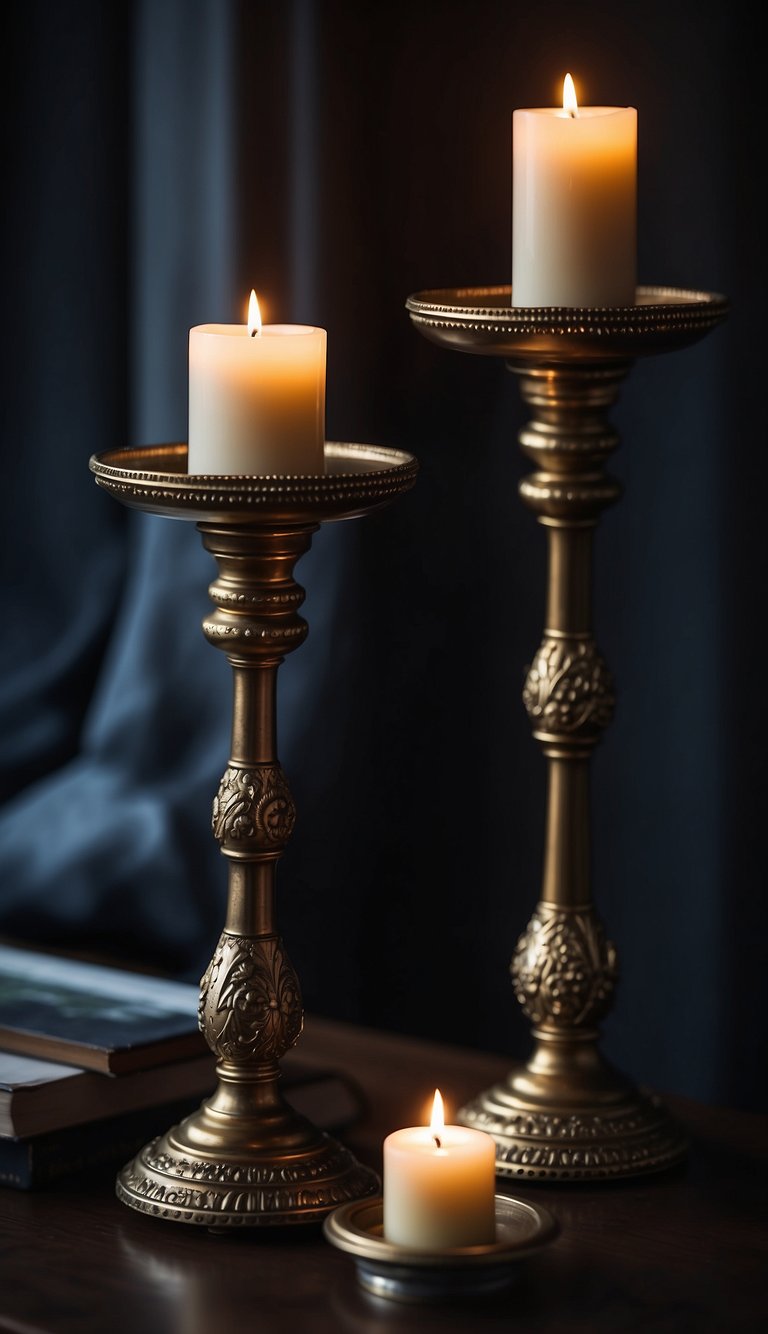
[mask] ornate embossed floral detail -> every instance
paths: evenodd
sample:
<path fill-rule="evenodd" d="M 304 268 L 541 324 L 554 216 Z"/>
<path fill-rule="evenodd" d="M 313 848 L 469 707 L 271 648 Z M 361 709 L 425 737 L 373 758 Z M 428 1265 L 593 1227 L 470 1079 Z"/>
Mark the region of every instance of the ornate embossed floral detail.
<path fill-rule="evenodd" d="M 274 592 L 258 589 L 254 590 L 230 589 L 216 582 L 209 586 L 209 593 L 213 601 L 224 607 L 235 606 L 238 610 L 245 609 L 249 606 L 266 606 L 282 608 L 301 605 L 304 599 L 304 590 L 297 585 L 285 591 Z"/>
<path fill-rule="evenodd" d="M 614 704 L 611 675 L 592 640 L 547 638 L 542 643 L 533 662 L 528 670 L 523 691 L 523 701 L 532 723 L 538 731 L 554 734 L 564 733 L 569 735 L 594 732 L 608 725 L 612 716 Z"/>
<path fill-rule="evenodd" d="M 618 974 L 616 952 L 612 943 L 605 940 L 601 926 L 593 914 L 568 912 L 540 904 L 519 941 L 510 967 L 516 996 L 524 1011 L 534 1023 L 554 1023 L 560 1026 L 574 1027 L 594 1023 L 607 1011 Z"/>
<path fill-rule="evenodd" d="M 292 1223 L 321 1217 L 340 1204 L 377 1193 L 379 1185 L 376 1175 L 355 1161 L 348 1151 L 333 1141 L 306 1159 L 287 1164 L 221 1162 L 197 1160 L 162 1151 L 162 1141 L 156 1140 L 120 1172 L 116 1192 L 125 1203 L 148 1214 L 212 1226 L 236 1226 L 261 1221 Z"/>
<path fill-rule="evenodd" d="M 273 847 L 286 843 L 290 836 L 295 822 L 295 806 L 284 774 L 280 766 L 261 766 L 248 770 L 230 767 L 224 775 L 213 803 L 212 824 L 214 835 L 219 842 L 249 842 L 258 847 Z"/>
<path fill-rule="evenodd" d="M 212 961 L 202 980 L 199 1007 L 199 1023 L 209 1045 L 218 1058 L 236 1063 L 277 1060 L 295 1043 L 301 1032 L 303 1023 L 302 1001 L 297 977 L 279 937 L 253 938 L 248 939 L 226 935 L 221 937 Z"/>
<path fill-rule="evenodd" d="M 499 1115 L 475 1102 L 462 1109 L 459 1115 L 460 1123 L 485 1131 L 497 1140 L 497 1175 L 573 1179 L 634 1175 L 668 1166 L 680 1159 L 681 1141 L 651 1101 L 643 1101 L 633 1114 L 577 1116 L 540 1112 Z"/>
<path fill-rule="evenodd" d="M 141 1165 L 160 1176 L 200 1183 L 214 1183 L 226 1186 L 244 1186 L 281 1187 L 316 1183 L 321 1174 L 331 1181 L 349 1171 L 352 1161 L 348 1150 L 331 1140 L 322 1153 L 306 1160 L 251 1163 L 235 1161 L 214 1161 L 185 1157 L 159 1149 L 160 1140 L 156 1139 L 141 1153 Z"/>

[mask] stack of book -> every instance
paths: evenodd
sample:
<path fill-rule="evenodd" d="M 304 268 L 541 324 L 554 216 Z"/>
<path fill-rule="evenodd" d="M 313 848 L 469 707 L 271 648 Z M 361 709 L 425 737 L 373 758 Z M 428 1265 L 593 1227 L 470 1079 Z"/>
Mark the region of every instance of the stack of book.
<path fill-rule="evenodd" d="M 144 1143 L 195 1108 L 215 1087 L 215 1062 L 197 1026 L 198 988 L 164 979 L 0 945 L 0 1184 L 28 1190 L 93 1166 L 127 1161 Z M 304 1066 L 290 1055 L 283 1066 L 283 1088 L 293 1106 L 325 1129 L 340 1130 L 353 1123 L 364 1109 L 354 1081 L 337 1072 Z"/>

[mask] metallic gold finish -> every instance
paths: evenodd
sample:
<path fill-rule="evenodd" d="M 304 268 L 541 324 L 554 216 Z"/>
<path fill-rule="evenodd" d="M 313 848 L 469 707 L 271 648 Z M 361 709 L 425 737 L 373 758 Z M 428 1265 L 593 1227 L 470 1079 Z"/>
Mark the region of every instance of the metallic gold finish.
<path fill-rule="evenodd" d="M 303 1015 L 299 983 L 275 923 L 275 872 L 296 820 L 294 801 L 276 753 L 276 673 L 286 654 L 303 643 L 308 625 L 299 613 L 305 594 L 292 575 L 321 521 L 351 518 L 382 506 L 412 487 L 418 466 L 412 455 L 364 445 L 326 445 L 326 474 L 310 477 L 189 476 L 186 472 L 186 446 L 174 445 L 107 452 L 90 460 L 97 482 L 121 502 L 154 513 L 194 520 L 220 571 L 208 590 L 215 608 L 202 624 L 207 641 L 226 652 L 234 677 L 231 757 L 213 803 L 212 830 L 229 865 L 228 907 L 223 932 L 201 984 L 199 1024 L 217 1060 L 218 1087 L 196 1112 L 143 1149 L 119 1174 L 116 1193 L 123 1202 L 148 1214 L 211 1228 L 314 1223 L 341 1203 L 376 1193 L 380 1181 L 342 1146 L 293 1110 L 281 1095 L 279 1061 L 300 1037 Z"/>
<path fill-rule="evenodd" d="M 625 361 L 690 345 L 713 328 L 727 313 L 727 301 L 718 294 L 665 287 L 637 287 L 635 306 L 614 308 L 512 307 L 510 286 L 431 290 L 411 295 L 405 303 L 413 323 L 424 336 L 440 345 L 475 354 L 507 358 L 538 365 Z"/>
<path fill-rule="evenodd" d="M 510 287 L 431 291 L 411 296 L 406 303 L 415 327 L 434 343 L 461 351 L 504 358 L 517 377 L 532 418 L 519 434 L 521 448 L 537 469 L 519 485 L 521 497 L 547 531 L 549 552 L 546 617 L 543 639 L 527 671 L 522 699 L 549 766 L 542 895 L 510 965 L 515 994 L 533 1026 L 534 1052 L 527 1064 L 513 1069 L 505 1082 L 479 1095 L 459 1112 L 457 1120 L 492 1133 L 497 1143 L 497 1174 L 534 1180 L 630 1176 L 668 1168 L 685 1156 L 684 1137 L 655 1098 L 639 1091 L 599 1055 L 597 1024 L 609 1008 L 618 974 L 615 946 L 605 938 L 593 905 L 589 839 L 589 760 L 614 711 L 613 685 L 591 628 L 592 534 L 603 508 L 619 499 L 620 488 L 602 469 L 619 438 L 605 418 L 634 357 L 682 348 L 701 337 L 724 317 L 728 306 L 720 295 L 663 288 L 640 288 L 633 308 L 584 310 L 510 307 Z"/>
<path fill-rule="evenodd" d="M 557 1226 L 550 1212 L 540 1206 L 498 1194 L 495 1198 L 496 1241 L 486 1245 L 437 1251 L 401 1247 L 385 1240 L 383 1233 L 383 1198 L 357 1201 L 341 1206 L 326 1219 L 323 1230 L 329 1242 L 353 1257 L 360 1285 L 369 1292 L 395 1300 L 423 1303 L 455 1297 L 491 1295 L 505 1289 L 517 1277 L 516 1264 L 557 1236 Z"/>
<path fill-rule="evenodd" d="M 229 525 L 238 520 L 248 525 L 272 521 L 313 532 L 320 522 L 361 516 L 390 502 L 412 486 L 418 469 L 417 461 L 405 452 L 374 445 L 326 442 L 325 453 L 326 471 L 323 475 L 260 476 L 187 474 L 187 444 L 168 444 L 107 451 L 91 458 L 90 465 L 98 484 L 127 506 L 166 516 Z M 243 609 L 251 595 L 256 606 L 276 606 L 271 591 L 246 593 L 236 581 L 232 589 L 222 590 L 220 596 Z M 303 594 L 280 592 L 277 597 L 290 596 L 302 600 Z"/>

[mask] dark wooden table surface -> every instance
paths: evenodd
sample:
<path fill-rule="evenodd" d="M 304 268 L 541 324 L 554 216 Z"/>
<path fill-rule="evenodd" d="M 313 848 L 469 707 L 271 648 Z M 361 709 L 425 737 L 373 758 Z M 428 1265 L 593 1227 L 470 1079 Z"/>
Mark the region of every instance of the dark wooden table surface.
<path fill-rule="evenodd" d="M 674 1174 L 592 1187 L 508 1186 L 508 1193 L 545 1204 L 557 1215 L 561 1233 L 551 1245 L 520 1263 L 518 1281 L 503 1297 L 469 1305 L 407 1306 L 367 1296 L 357 1285 L 352 1261 L 324 1241 L 318 1230 L 295 1229 L 274 1239 L 256 1231 L 216 1237 L 201 1229 L 155 1220 L 122 1207 L 113 1196 L 113 1171 L 94 1173 L 33 1194 L 0 1189 L 0 1329 L 18 1334 L 324 1334 L 476 1334 L 503 1330 L 667 1334 L 768 1330 L 768 1119 L 668 1100 L 691 1134 L 692 1147 L 688 1167 Z M 301 1060 L 352 1070 L 371 1099 L 372 1113 L 347 1139 L 362 1159 L 380 1168 L 382 1136 L 390 1129 L 419 1122 L 432 1087 L 438 1083 L 452 1107 L 506 1072 L 504 1059 L 310 1019 L 300 1046 Z"/>

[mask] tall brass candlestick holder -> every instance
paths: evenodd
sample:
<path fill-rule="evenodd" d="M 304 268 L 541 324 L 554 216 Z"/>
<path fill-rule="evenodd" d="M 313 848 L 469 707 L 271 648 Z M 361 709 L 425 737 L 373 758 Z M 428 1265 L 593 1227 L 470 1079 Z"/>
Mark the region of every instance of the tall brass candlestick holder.
<path fill-rule="evenodd" d="M 279 1089 L 279 1060 L 301 1035 L 303 1016 L 299 984 L 276 926 L 274 872 L 294 825 L 294 803 L 276 751 L 276 673 L 285 655 L 304 642 L 308 625 L 298 613 L 305 594 L 292 575 L 295 562 L 307 551 L 321 522 L 352 518 L 384 506 L 413 485 L 418 463 L 407 453 L 364 445 L 326 444 L 326 474 L 314 476 L 264 477 L 187 475 L 185 444 L 105 452 L 90 460 L 97 483 L 124 504 L 156 514 L 196 521 L 204 544 L 215 558 L 220 573 L 208 590 L 216 608 L 202 625 L 208 641 L 225 652 L 235 674 L 231 757 L 213 805 L 213 831 L 229 864 L 228 908 L 223 932 L 201 984 L 200 1026 L 217 1059 L 218 1088 L 199 1110 L 143 1149 L 119 1174 L 116 1193 L 125 1204 L 151 1215 L 216 1228 L 317 1222 L 341 1203 L 376 1193 L 379 1179 L 339 1144 L 289 1107 Z"/>
<path fill-rule="evenodd" d="M 613 684 L 591 631 L 591 537 L 602 509 L 618 499 L 620 488 L 601 468 L 619 438 L 605 418 L 635 357 L 682 348 L 701 337 L 724 317 L 727 303 L 719 295 L 662 288 L 639 288 L 634 307 L 619 309 L 513 308 L 510 287 L 428 291 L 410 297 L 406 303 L 415 327 L 431 341 L 460 351 L 503 358 L 516 375 L 533 418 L 518 436 L 523 451 L 538 468 L 520 484 L 521 495 L 548 533 L 549 567 L 545 632 L 525 680 L 523 700 L 549 768 L 542 897 L 518 943 L 511 967 L 516 996 L 533 1025 L 534 1053 L 526 1065 L 513 1069 L 505 1082 L 481 1094 L 461 1110 L 458 1120 L 492 1133 L 497 1143 L 497 1172 L 508 1177 L 575 1179 L 628 1176 L 667 1168 L 685 1156 L 684 1139 L 656 1098 L 642 1093 L 599 1055 L 596 1023 L 608 1010 L 617 976 L 616 950 L 605 938 L 593 904 L 590 868 L 589 765 L 592 750 L 612 716 Z"/>

